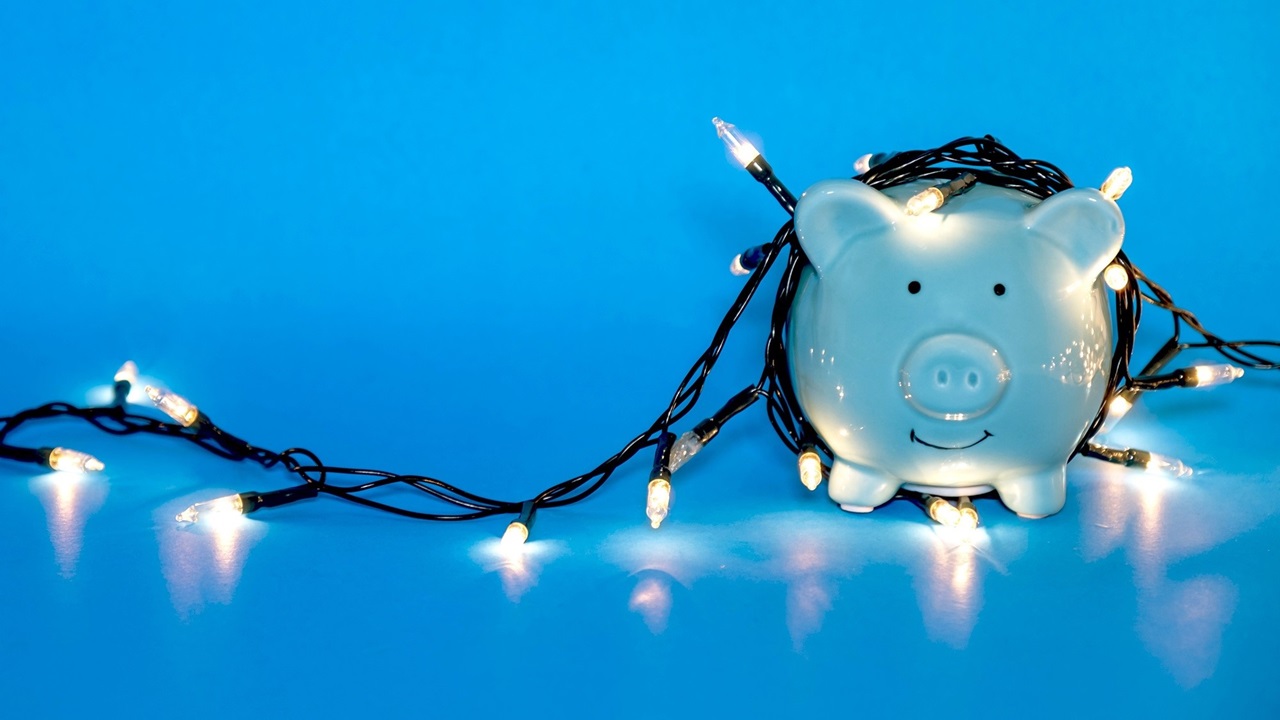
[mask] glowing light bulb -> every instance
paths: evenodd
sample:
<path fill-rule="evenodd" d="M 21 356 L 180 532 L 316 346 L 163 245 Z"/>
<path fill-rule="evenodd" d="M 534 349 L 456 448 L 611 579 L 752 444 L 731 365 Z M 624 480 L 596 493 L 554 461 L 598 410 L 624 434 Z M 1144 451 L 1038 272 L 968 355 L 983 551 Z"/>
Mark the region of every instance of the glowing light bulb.
<path fill-rule="evenodd" d="M 126 382 L 132 385 L 136 385 L 138 381 L 138 367 L 132 360 L 128 360 L 119 368 L 114 377 L 114 383 Z"/>
<path fill-rule="evenodd" d="M 908 200 L 905 210 L 908 215 L 917 216 L 931 212 L 941 207 L 945 200 L 945 196 L 939 188 L 932 187 L 918 193 Z"/>
<path fill-rule="evenodd" d="M 1106 197 L 1114 201 L 1118 200 L 1126 191 L 1131 185 L 1133 178 L 1131 169 L 1127 167 L 1120 167 L 1113 170 L 1099 188 L 1101 193 Z"/>
<path fill-rule="evenodd" d="M 958 504 L 959 517 L 956 525 L 957 529 L 967 532 L 975 530 L 979 524 L 979 516 L 974 505 L 968 497 L 962 497 Z"/>
<path fill-rule="evenodd" d="M 658 476 L 650 481 L 648 487 L 646 513 L 652 528 L 658 529 L 669 513 L 672 489 L 669 479 Z"/>
<path fill-rule="evenodd" d="M 730 272 L 736 276 L 740 276 L 749 275 L 751 271 L 743 266 L 743 256 L 741 252 L 740 254 L 735 255 L 730 264 Z"/>
<path fill-rule="evenodd" d="M 1190 371 L 1188 376 L 1192 387 L 1209 387 L 1229 383 L 1245 375 L 1243 369 L 1229 364 L 1195 365 Z"/>
<path fill-rule="evenodd" d="M 854 163 L 854 167 L 857 174 L 860 175 L 867 173 L 870 169 L 873 156 L 873 153 L 867 153 L 858 158 Z"/>
<path fill-rule="evenodd" d="M 819 486 L 823 478 L 821 457 L 812 446 L 805 446 L 799 455 L 797 461 L 799 476 L 802 483 L 808 490 L 813 491 Z"/>
<path fill-rule="evenodd" d="M 1103 274 L 1104 281 L 1111 289 L 1118 292 L 1128 286 L 1129 282 L 1129 275 L 1123 266 L 1116 264 L 1112 264 L 1106 268 Z"/>
<path fill-rule="evenodd" d="M 961 518 L 960 510 L 945 499 L 931 496 L 925 496 L 926 509 L 932 519 L 945 527 L 954 528 L 959 525 Z"/>
<path fill-rule="evenodd" d="M 669 468 L 673 473 L 700 451 L 706 445 L 695 432 L 691 430 L 682 434 L 672 446 Z"/>
<path fill-rule="evenodd" d="M 152 386 L 145 386 L 145 392 L 156 407 L 177 422 L 185 427 L 190 427 L 199 419 L 200 415 L 197 407 L 181 396 L 166 390 L 156 388 Z"/>
<path fill-rule="evenodd" d="M 715 117 L 712 121 L 718 135 L 733 155 L 737 162 L 745 168 L 762 155 L 744 134 L 733 125 Z"/>
<path fill-rule="evenodd" d="M 237 494 L 191 505 L 175 517 L 176 521 L 182 523 L 215 522 L 238 516 L 243 515 L 245 510 L 243 495 Z"/>
<path fill-rule="evenodd" d="M 506 550 L 513 550 L 522 546 L 527 540 L 529 536 L 529 528 L 522 522 L 517 520 L 511 522 L 507 527 L 501 539 L 501 546 Z"/>
<path fill-rule="evenodd" d="M 105 469 L 104 464 L 91 455 L 78 451 L 60 447 L 56 447 L 49 452 L 48 461 L 48 466 L 55 471 L 68 472 L 97 472 Z"/>
<path fill-rule="evenodd" d="M 1107 420 L 1111 423 L 1116 423 L 1133 409 L 1133 401 L 1126 397 L 1124 392 L 1119 395 L 1111 398 L 1111 404 L 1107 406 Z"/>
<path fill-rule="evenodd" d="M 1140 464 L 1149 472 L 1170 475 L 1176 477 L 1183 477 L 1192 475 L 1194 471 L 1180 460 L 1155 453 L 1147 452 L 1145 457 Z"/>

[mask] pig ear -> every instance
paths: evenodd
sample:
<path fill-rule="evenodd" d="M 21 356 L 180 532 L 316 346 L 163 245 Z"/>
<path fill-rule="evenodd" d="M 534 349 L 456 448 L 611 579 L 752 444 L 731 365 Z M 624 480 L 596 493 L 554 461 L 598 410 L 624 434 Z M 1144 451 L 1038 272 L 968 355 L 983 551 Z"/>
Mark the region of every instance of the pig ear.
<path fill-rule="evenodd" d="M 1096 278 L 1106 264 L 1116 257 L 1123 241 L 1124 229 L 1123 217 L 1116 203 L 1102 195 L 1098 190 L 1087 188 L 1074 188 L 1052 195 L 1027 213 L 1027 227 L 1061 249 L 1088 280 Z"/>
<path fill-rule="evenodd" d="M 819 275 L 846 249 L 858 238 L 892 225 L 903 214 L 894 201 L 882 193 L 858 181 L 843 179 L 821 181 L 806 190 L 796 206 L 794 214 L 794 225 L 801 247 Z"/>

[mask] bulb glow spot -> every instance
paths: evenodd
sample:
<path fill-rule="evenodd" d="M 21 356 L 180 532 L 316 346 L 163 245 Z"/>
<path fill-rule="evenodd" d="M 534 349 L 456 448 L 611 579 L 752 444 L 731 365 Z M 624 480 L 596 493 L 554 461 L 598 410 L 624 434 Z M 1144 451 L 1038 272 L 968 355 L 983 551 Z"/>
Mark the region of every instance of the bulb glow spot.
<path fill-rule="evenodd" d="M 1106 268 L 1103 274 L 1104 281 L 1111 289 L 1118 292 L 1128 286 L 1129 282 L 1129 275 L 1125 268 L 1118 264 L 1112 264 Z"/>
<path fill-rule="evenodd" d="M 58 447 L 49 452 L 48 464 L 51 469 L 62 472 L 97 472 L 105 469 L 104 464 L 93 456 L 82 452 L 60 447 Z"/>
<path fill-rule="evenodd" d="M 222 497 L 209 501 L 193 504 L 174 517 L 176 521 L 182 523 L 219 523 L 244 514 L 244 502 L 242 497 L 238 494 Z"/>
<path fill-rule="evenodd" d="M 520 548 L 527 540 L 529 536 L 529 529 L 524 523 L 517 520 L 509 523 L 500 541 L 503 549 L 509 551 Z"/>
<path fill-rule="evenodd" d="M 121 366 L 114 376 L 114 382 L 127 382 L 132 385 L 136 385 L 138 381 L 138 367 L 132 360 L 128 360 Z"/>
<path fill-rule="evenodd" d="M 808 490 L 813 491 L 818 487 L 822 480 L 822 463 L 819 454 L 811 447 L 806 447 L 797 458 L 799 477 L 802 483 Z"/>
<path fill-rule="evenodd" d="M 723 121 L 718 117 L 714 117 L 712 121 L 718 136 L 733 155 L 735 159 L 743 168 L 747 167 L 761 155 L 760 151 L 753 145 L 747 137 L 732 124 Z"/>
<path fill-rule="evenodd" d="M 1243 369 L 1229 364 L 1195 365 L 1191 371 L 1192 387 L 1209 387 L 1232 382 L 1245 374 Z"/>
<path fill-rule="evenodd" d="M 938 187 L 932 187 L 919 192 L 908 200 L 905 211 L 908 215 L 918 216 L 930 213 L 942 206 L 946 198 Z"/>
<path fill-rule="evenodd" d="M 653 529 L 658 529 L 669 513 L 672 490 L 671 484 L 668 479 L 658 477 L 650 481 L 648 486 L 646 514 Z"/>
<path fill-rule="evenodd" d="M 959 509 L 943 498 L 934 497 L 926 501 L 927 511 L 930 517 L 936 522 L 948 528 L 956 528 L 960 524 L 961 518 L 961 514 Z"/>
<path fill-rule="evenodd" d="M 155 406 L 174 420 L 185 427 L 189 427 L 195 423 L 199 417 L 199 411 L 197 407 L 181 396 L 167 390 L 156 388 L 152 386 L 145 386 L 145 393 Z"/>
<path fill-rule="evenodd" d="M 1133 179 L 1132 170 L 1128 167 L 1119 167 L 1112 171 L 1108 176 L 1099 189 L 1104 196 L 1113 201 L 1118 200 L 1126 191 L 1131 185 Z"/>

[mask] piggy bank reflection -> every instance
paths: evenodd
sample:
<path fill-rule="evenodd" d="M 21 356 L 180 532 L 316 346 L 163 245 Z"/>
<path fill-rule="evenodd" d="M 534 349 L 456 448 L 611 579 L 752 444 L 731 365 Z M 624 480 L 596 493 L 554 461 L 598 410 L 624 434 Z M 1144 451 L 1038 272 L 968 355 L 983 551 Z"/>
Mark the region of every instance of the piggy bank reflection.
<path fill-rule="evenodd" d="M 834 455 L 828 486 L 830 497 L 845 510 L 862 513 L 890 500 L 901 487 L 955 497 L 995 490 L 1008 508 L 1027 518 L 1057 513 L 1065 504 L 1065 465 L 1104 400 L 1112 354 L 1112 324 L 1100 273 L 1117 254 L 1123 238 L 1123 218 L 1116 204 L 1093 189 L 1073 188 L 1042 201 L 1014 190 L 981 184 L 932 213 L 917 217 L 903 211 L 907 199 L 932 183 L 913 183 L 882 192 L 855 180 L 830 180 L 813 185 L 798 202 L 794 215 L 797 237 L 811 263 L 802 276 L 789 320 L 789 357 L 796 394 L 803 411 Z"/>

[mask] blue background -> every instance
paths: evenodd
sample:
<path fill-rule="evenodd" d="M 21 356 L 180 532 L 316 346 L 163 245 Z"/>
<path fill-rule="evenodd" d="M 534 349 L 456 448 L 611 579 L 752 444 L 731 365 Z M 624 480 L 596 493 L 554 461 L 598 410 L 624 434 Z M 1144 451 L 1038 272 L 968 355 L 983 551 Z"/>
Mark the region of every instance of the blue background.
<path fill-rule="evenodd" d="M 1220 335 L 1278 337 L 1274 219 L 1280 11 L 1274 3 L 716 3 L 195 4 L 6 2 L 0 9 L 0 284 L 4 300 L 1 414 L 51 400 L 98 398 L 123 359 L 186 395 L 226 428 L 265 447 L 310 446 L 329 462 L 432 474 L 515 500 L 595 465 L 656 416 L 742 282 L 725 271 L 732 254 L 768 239 L 785 217 L 763 190 L 727 161 L 708 120 L 717 114 L 753 133 L 792 190 L 849 173 L 858 155 L 992 132 L 1021 154 L 1057 162 L 1081 185 L 1097 185 L 1115 165 L 1131 165 L 1137 180 L 1124 199 L 1130 256 Z M 655 533 L 642 518 L 647 459 L 635 461 L 589 502 L 541 515 L 523 561 L 502 561 L 495 546 L 507 518 L 455 525 L 415 523 L 325 499 L 258 513 L 230 531 L 179 530 L 170 518 L 188 503 L 228 492 L 283 487 L 285 475 L 221 461 L 156 438 L 115 439 L 69 422 L 24 430 L 14 442 L 82 448 L 107 462 L 103 476 L 62 480 L 21 465 L 0 466 L 0 699 L 6 715 L 310 715 L 479 716 L 832 715 L 871 709 L 901 714 L 1147 714 L 1275 716 L 1280 472 L 1275 445 L 1280 378 L 1254 372 L 1230 387 L 1149 398 L 1112 434 L 1117 441 L 1177 455 L 1199 470 L 1190 480 L 1161 480 L 1081 460 L 1070 465 L 1067 510 L 1033 523 L 982 500 L 985 530 L 972 548 L 937 533 L 909 506 L 852 518 L 803 488 L 757 407 L 677 475 L 672 519 Z M 745 317 L 708 390 L 718 400 L 754 380 L 768 311 L 764 297 Z"/>

